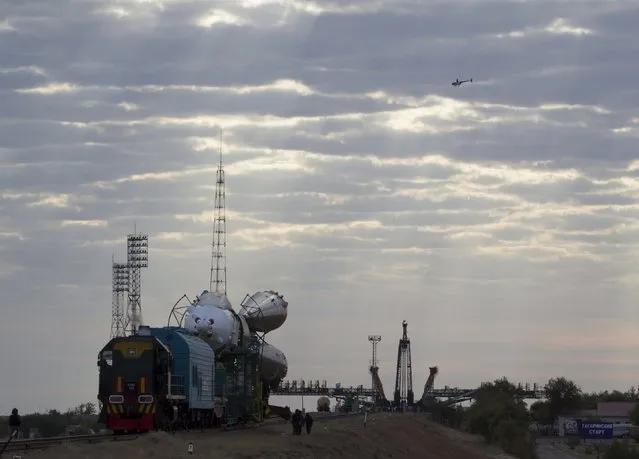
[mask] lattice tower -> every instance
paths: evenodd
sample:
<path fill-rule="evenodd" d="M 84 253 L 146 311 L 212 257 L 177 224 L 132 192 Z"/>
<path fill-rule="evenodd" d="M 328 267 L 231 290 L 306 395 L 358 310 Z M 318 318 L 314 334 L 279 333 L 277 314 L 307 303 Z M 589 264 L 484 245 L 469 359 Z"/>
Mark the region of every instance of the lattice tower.
<path fill-rule="evenodd" d="M 212 253 L 210 277 L 210 290 L 223 295 L 227 295 L 226 277 L 227 279 L 226 262 L 226 228 L 225 205 L 225 173 L 223 168 L 222 147 L 221 135 L 220 134 L 219 163 L 216 178 L 214 212 L 212 235 L 213 239 L 212 244 Z"/>
<path fill-rule="evenodd" d="M 135 334 L 138 328 L 142 323 L 141 294 L 141 269 L 148 267 L 148 235 L 135 232 L 136 233 L 127 235 L 127 256 L 128 278 L 128 296 L 127 319 L 126 330 L 131 334 Z"/>
<path fill-rule="evenodd" d="M 127 304 L 126 300 L 128 289 L 128 265 L 124 263 L 115 263 L 112 258 L 112 311 L 111 334 L 111 338 L 121 337 L 125 336 L 125 308 Z"/>

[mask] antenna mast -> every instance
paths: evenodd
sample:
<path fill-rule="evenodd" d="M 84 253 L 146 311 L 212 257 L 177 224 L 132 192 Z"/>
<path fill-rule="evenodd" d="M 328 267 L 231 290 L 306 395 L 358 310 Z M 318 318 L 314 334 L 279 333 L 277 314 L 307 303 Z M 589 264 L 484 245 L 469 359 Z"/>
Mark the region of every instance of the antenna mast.
<path fill-rule="evenodd" d="M 220 131 L 219 159 L 219 163 L 216 178 L 214 211 L 212 253 L 210 279 L 210 286 L 209 290 L 223 295 L 227 295 L 226 284 L 226 228 L 225 205 L 225 175 L 223 167 L 222 150 L 222 131 Z"/>

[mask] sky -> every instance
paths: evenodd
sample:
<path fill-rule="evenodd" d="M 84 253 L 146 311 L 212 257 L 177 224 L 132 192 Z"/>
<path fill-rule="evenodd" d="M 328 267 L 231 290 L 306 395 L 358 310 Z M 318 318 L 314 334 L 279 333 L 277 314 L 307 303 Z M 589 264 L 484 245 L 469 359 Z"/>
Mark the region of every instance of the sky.
<path fill-rule="evenodd" d="M 97 353 L 109 339 L 111 315 L 111 262 L 126 260 L 126 235 L 136 229 L 149 234 L 149 267 L 143 271 L 142 310 L 146 324 L 165 326 L 172 304 L 185 293 L 193 297 L 209 286 L 213 190 L 221 129 L 227 183 L 228 293 L 236 308 L 245 295 L 267 288 L 282 292 L 289 303 L 289 319 L 267 339 L 287 354 L 290 379 L 327 380 L 328 385 L 369 385 L 370 334 L 379 335 L 380 376 L 390 397 L 402 320 L 408 321 L 415 393 L 420 396 L 430 366 L 440 366 L 435 386 L 472 386 L 504 376 L 514 381 L 544 382 L 555 376 L 568 376 L 587 390 L 625 388 L 637 384 L 639 248 L 638 51 L 636 37 L 639 9 L 635 1 L 383 0 L 228 0 L 9 0 L 0 2 L 0 382 L 0 411 L 62 408 L 97 399 Z M 474 80 L 456 89 L 450 83 L 457 78 Z"/>

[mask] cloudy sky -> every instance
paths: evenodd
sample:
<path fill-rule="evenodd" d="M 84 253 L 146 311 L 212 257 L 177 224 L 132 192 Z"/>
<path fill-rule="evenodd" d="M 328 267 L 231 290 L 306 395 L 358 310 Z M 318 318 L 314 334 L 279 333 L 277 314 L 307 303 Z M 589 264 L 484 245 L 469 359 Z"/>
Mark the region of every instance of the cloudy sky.
<path fill-rule="evenodd" d="M 636 30 L 639 10 L 635 1 L 381 0 L 109 0 L 6 0 L 0 3 L 0 293 L 0 412 L 64 407 L 95 398 L 97 388 L 96 354 L 109 338 L 111 313 L 111 256 L 125 260 L 126 236 L 136 227 L 150 235 L 149 268 L 143 272 L 142 314 L 149 325 L 165 325 L 171 305 L 184 293 L 194 296 L 209 286 L 212 197 L 219 132 L 222 128 L 227 176 L 229 297 L 235 305 L 257 289 L 277 289 L 290 301 L 289 320 L 269 339 L 288 355 L 289 377 L 368 385 L 369 334 L 380 334 L 381 376 L 390 394 L 402 319 L 409 322 L 416 394 L 421 395 L 429 364 L 441 367 L 436 386 L 472 386 L 504 375 L 516 381 L 541 382 L 559 374 L 573 378 L 587 389 L 626 388 L 639 382 L 636 371 L 639 228 L 638 78 Z M 455 89 L 450 83 L 456 78 L 473 78 L 475 82 Z"/>

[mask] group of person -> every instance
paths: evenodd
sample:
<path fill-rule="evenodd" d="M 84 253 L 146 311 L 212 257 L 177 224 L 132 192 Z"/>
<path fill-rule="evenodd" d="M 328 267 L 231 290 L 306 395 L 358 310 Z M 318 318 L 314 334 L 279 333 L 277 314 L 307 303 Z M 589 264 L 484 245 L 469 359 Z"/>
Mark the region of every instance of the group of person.
<path fill-rule="evenodd" d="M 312 434 L 311 433 L 313 422 L 314 422 L 312 417 L 309 412 L 305 414 L 297 408 L 292 416 L 291 421 L 293 429 L 293 435 L 302 435 L 302 430 L 306 425 L 306 430 L 308 435 Z"/>

